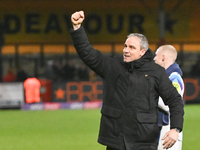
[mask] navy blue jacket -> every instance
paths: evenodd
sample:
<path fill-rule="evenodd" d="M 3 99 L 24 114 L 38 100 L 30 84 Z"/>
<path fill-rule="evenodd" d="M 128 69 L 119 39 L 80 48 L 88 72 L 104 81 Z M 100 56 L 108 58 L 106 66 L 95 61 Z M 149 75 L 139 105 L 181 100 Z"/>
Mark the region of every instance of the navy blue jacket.
<path fill-rule="evenodd" d="M 163 125 L 168 125 L 169 123 L 169 114 L 163 110 L 159 108 L 159 113 L 158 124 L 161 128 Z M 177 72 L 181 77 L 183 75 L 181 70 L 178 64 L 176 62 L 174 63 L 167 68 L 166 71 L 169 77 L 173 72 Z"/>

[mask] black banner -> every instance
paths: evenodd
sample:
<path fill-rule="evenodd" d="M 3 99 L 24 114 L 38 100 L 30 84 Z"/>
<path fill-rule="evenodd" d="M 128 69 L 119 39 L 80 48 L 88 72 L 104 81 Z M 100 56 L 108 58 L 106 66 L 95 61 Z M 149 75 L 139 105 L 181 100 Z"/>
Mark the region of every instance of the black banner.
<path fill-rule="evenodd" d="M 96 101 L 102 101 L 103 95 L 103 85 L 102 81 L 88 82 L 90 81 L 84 81 L 82 82 L 57 82 L 53 83 L 52 88 L 52 102 L 77 102 Z M 185 86 L 185 90 L 183 98 L 186 104 L 187 103 L 200 103 L 200 79 L 196 78 L 185 78 L 184 81 Z"/>

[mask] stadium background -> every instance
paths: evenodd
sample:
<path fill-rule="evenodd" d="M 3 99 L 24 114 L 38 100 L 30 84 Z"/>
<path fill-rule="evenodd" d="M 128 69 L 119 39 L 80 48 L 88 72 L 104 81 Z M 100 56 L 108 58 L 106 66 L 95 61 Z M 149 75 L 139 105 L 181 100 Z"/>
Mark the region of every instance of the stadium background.
<path fill-rule="evenodd" d="M 71 24 L 70 17 L 73 12 L 84 9 L 87 20 L 84 21 L 84 26 L 92 45 L 101 51 L 106 55 L 111 56 L 122 53 L 123 45 L 125 39 L 129 32 L 140 32 L 146 35 L 149 41 L 150 47 L 154 52 L 159 45 L 164 43 L 173 45 L 179 51 L 179 56 L 177 60 L 183 70 L 185 86 L 186 90 L 184 95 L 184 99 L 186 103 L 185 109 L 183 150 L 199 149 L 200 145 L 198 141 L 200 138 L 198 131 L 200 120 L 199 116 L 200 88 L 199 67 L 198 63 L 200 59 L 200 27 L 199 12 L 200 0 L 163 0 L 166 16 L 165 33 L 161 36 L 159 24 L 159 14 L 161 6 L 159 4 L 162 0 L 76 0 L 0 0 L 0 20 L 4 25 L 4 30 L 0 29 L 0 81 L 7 75 L 9 69 L 12 69 L 15 74 L 21 69 L 29 76 L 38 78 L 41 83 L 40 93 L 41 101 L 35 104 L 26 104 L 24 95 L 23 82 L 0 82 L 0 108 L 1 106 L 0 127 L 1 132 L 0 141 L 0 149 L 12 150 L 31 149 L 35 150 L 58 149 L 77 150 L 75 149 L 99 150 L 106 149 L 96 142 L 100 116 L 100 110 L 95 108 L 101 108 L 102 90 L 102 81 L 86 67 L 89 74 L 89 79 L 83 81 L 77 72 L 71 80 L 67 80 L 55 74 L 55 71 L 50 73 L 55 66 L 61 68 L 68 64 L 72 64 L 76 70 L 82 67 L 82 63 L 79 59 L 73 47 L 69 32 Z M 39 110 L 37 111 L 20 111 L 22 110 Z M 50 111 L 39 111 L 41 110 L 52 110 Z"/>
<path fill-rule="evenodd" d="M 59 1 L 49 0 L 34 1 L 32 0 L 2 0 L 0 3 L 0 20 L 4 26 L 1 37 L 1 56 L 0 69 L 1 70 L 0 79 L 8 74 L 8 70 L 12 69 L 15 74 L 22 69 L 28 76 L 38 78 L 41 82 L 41 102 L 80 102 L 101 100 L 102 88 L 100 78 L 92 73 L 79 59 L 72 44 L 69 32 L 71 25 L 70 18 L 72 13 L 79 10 L 84 10 L 86 17 L 83 25 L 93 46 L 101 51 L 106 55 L 111 56 L 118 54 L 122 54 L 123 44 L 126 37 L 130 32 L 139 32 L 144 34 L 148 38 L 151 50 L 155 51 L 160 44 L 172 44 L 178 50 L 179 54 L 177 61 L 183 70 L 186 89 L 184 96 L 186 103 L 200 103 L 198 65 L 200 58 L 199 54 L 200 48 L 200 23 L 198 9 L 200 3 L 198 0 L 188 1 L 190 0 L 179 1 L 167 0 L 169 1 L 157 0 L 150 1 L 140 0 L 129 0 L 123 1 L 115 0 L 103 1 L 87 0 L 83 1 L 77 0 L 72 1 L 58 0 Z M 72 78 L 67 79 L 60 77 L 53 69 L 60 70 L 70 63 L 74 67 L 75 73 Z M 165 31 L 161 35 L 160 16 L 162 10 L 165 14 Z M 82 80 L 78 71 L 83 66 L 89 74 L 87 79 Z M 163 5 L 160 3 L 163 1 Z"/>

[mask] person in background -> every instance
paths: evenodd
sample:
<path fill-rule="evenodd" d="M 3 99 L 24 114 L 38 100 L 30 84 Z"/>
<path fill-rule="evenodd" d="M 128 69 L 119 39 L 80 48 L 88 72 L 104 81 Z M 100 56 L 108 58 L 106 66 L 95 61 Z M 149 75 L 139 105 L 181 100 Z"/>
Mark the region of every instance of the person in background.
<path fill-rule="evenodd" d="M 17 70 L 16 81 L 19 82 L 24 82 L 28 77 L 27 73 L 22 69 L 21 65 L 19 65 L 17 66 Z"/>
<path fill-rule="evenodd" d="M 190 75 L 195 78 L 199 78 L 200 74 L 200 53 L 197 57 L 195 64 L 191 67 Z"/>
<path fill-rule="evenodd" d="M 40 89 L 41 85 L 40 81 L 37 78 L 33 77 L 29 77 L 31 78 L 27 78 L 24 82 L 25 96 L 26 103 L 36 103 L 40 102 Z"/>
<path fill-rule="evenodd" d="M 15 74 L 14 71 L 13 67 L 11 67 L 8 69 L 8 73 L 3 77 L 3 82 L 13 82 L 17 80 L 15 79 L 17 79 Z"/>
<path fill-rule="evenodd" d="M 80 66 L 77 70 L 77 74 L 80 81 L 89 81 L 89 72 L 87 66 L 83 63 L 81 62 Z"/>
<path fill-rule="evenodd" d="M 170 131 L 165 134 L 164 148 L 170 148 L 176 143 L 179 132 L 176 130 L 182 130 L 183 124 L 183 116 L 184 114 L 182 98 L 172 84 L 164 68 L 157 64 L 153 61 L 154 55 L 152 51 L 148 47 L 148 41 L 144 35 L 136 33 L 129 34 L 124 44 L 123 55 L 114 57 L 112 58 L 102 54 L 99 50 L 94 49 L 90 43 L 84 30 L 83 26 L 81 26 L 85 16 L 83 11 L 79 11 L 72 14 L 71 19 L 73 27 L 70 31 L 73 42 L 77 52 L 82 61 L 103 79 L 103 102 L 101 110 L 102 117 L 101 118 L 100 128 L 98 142 L 103 145 L 105 145 L 107 150 L 157 150 L 159 136 L 160 134 L 160 129 L 158 125 L 158 99 L 160 95 L 164 102 L 169 105 L 171 117 L 171 122 Z"/>
<path fill-rule="evenodd" d="M 44 68 L 44 74 L 45 78 L 46 78 L 53 81 L 59 81 L 61 77 L 61 70 L 62 72 L 61 67 L 61 65 L 59 61 L 55 60 L 48 60 Z"/>
<path fill-rule="evenodd" d="M 155 54 L 156 54 L 154 58 L 155 63 L 156 63 L 165 68 L 170 80 L 172 81 L 172 83 L 182 97 L 183 97 L 184 91 L 184 83 L 182 77 L 182 72 L 178 64 L 175 62 L 177 58 L 177 52 L 175 48 L 171 45 L 163 45 L 158 48 Z M 161 128 L 161 132 L 159 141 L 158 150 L 164 150 L 162 143 L 164 135 L 170 130 L 169 120 L 169 107 L 165 105 L 162 99 L 163 98 L 159 98 L 158 107 L 159 105 L 159 118 L 158 123 Z M 181 131 L 178 136 L 178 140 L 177 141 L 174 145 L 173 147 L 169 148 L 169 150 L 181 150 L 182 148 L 182 139 L 183 135 Z"/>
<path fill-rule="evenodd" d="M 67 62 L 61 69 L 61 76 L 63 80 L 69 81 L 73 81 L 75 76 L 75 73 L 76 69 L 72 60 L 67 60 Z"/>

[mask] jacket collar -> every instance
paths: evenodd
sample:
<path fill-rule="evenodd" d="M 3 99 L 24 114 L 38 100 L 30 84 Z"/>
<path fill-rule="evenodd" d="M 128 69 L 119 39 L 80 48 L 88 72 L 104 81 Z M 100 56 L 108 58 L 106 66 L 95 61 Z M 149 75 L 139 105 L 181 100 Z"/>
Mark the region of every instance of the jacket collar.
<path fill-rule="evenodd" d="M 181 70 L 178 64 L 176 62 L 174 63 L 167 68 L 166 71 L 168 73 L 169 77 L 172 72 L 176 72 L 180 74 L 182 76 L 183 75 Z"/>
<path fill-rule="evenodd" d="M 140 67 L 146 63 L 153 61 L 154 54 L 153 53 L 151 49 L 148 49 L 146 52 L 140 59 L 132 61 L 133 62 L 130 62 L 126 63 L 128 62 L 123 62 L 124 65 L 126 69 L 130 72 L 131 72 L 135 69 L 139 69 Z"/>

